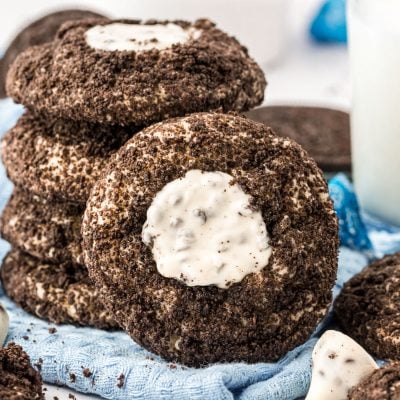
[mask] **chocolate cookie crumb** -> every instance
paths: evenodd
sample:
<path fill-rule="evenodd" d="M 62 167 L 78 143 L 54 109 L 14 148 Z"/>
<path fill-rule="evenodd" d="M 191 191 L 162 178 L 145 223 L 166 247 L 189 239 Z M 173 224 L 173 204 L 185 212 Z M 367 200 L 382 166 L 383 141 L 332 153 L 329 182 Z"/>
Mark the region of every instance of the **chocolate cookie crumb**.
<path fill-rule="evenodd" d="M 118 380 L 117 386 L 118 388 L 122 388 L 124 386 L 125 382 L 125 375 L 121 373 L 117 380 Z"/>
<path fill-rule="evenodd" d="M 0 349 L 0 399 L 37 400 L 44 400 L 44 395 L 42 389 L 42 380 L 39 372 L 31 366 L 29 356 L 23 351 L 22 347 L 13 343 L 9 343 L 7 347 Z"/>
<path fill-rule="evenodd" d="M 55 334 L 57 331 L 58 330 L 54 327 L 50 327 L 48 330 L 49 333 L 51 334 Z"/>
<path fill-rule="evenodd" d="M 42 367 L 43 363 L 43 359 L 41 358 L 39 358 L 38 362 L 33 365 L 40 371 L 38 372 L 41 372 Z"/>

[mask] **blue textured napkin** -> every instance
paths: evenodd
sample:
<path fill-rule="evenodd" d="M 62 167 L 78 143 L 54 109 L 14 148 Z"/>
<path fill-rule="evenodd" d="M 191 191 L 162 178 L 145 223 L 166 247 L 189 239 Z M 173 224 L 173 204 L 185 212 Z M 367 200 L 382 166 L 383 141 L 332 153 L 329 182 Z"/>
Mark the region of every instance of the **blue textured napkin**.
<path fill-rule="evenodd" d="M 310 360 L 315 338 L 311 338 L 303 345 L 295 349 L 278 362 L 249 365 L 243 363 L 216 365 L 201 369 L 188 368 L 167 363 L 137 345 L 123 332 L 112 333 L 89 328 L 79 328 L 68 325 L 57 326 L 57 333 L 51 334 L 47 331 L 51 325 L 24 312 L 5 296 L 0 289 L 0 299 L 10 314 L 11 324 L 7 341 L 14 341 L 22 345 L 29 354 L 34 364 L 40 363 L 43 378 L 46 382 L 66 385 L 82 392 L 94 393 L 108 399 L 120 400 L 133 399 L 193 399 L 290 400 L 306 395 L 311 375 Z M 340 219 L 341 245 L 338 280 L 334 290 L 335 296 L 347 280 L 365 266 L 371 256 L 382 251 L 391 252 L 400 248 L 400 231 L 368 218 L 367 225 L 372 241 L 368 238 L 366 226 L 360 217 L 357 202 L 350 184 L 344 175 L 339 175 L 330 181 L 330 190 Z M 0 101 L 0 134 L 14 123 L 22 109 L 7 101 Z M 1 168 L 0 175 L 0 207 L 4 205 L 12 189 Z M 0 257 L 4 256 L 9 246 L 4 242 L 0 242 Z M 88 378 L 83 376 L 83 368 L 88 368 L 93 374 Z M 329 317 L 319 326 L 318 333 L 329 323 Z M 70 374 L 74 374 L 77 379 L 71 380 Z"/>
<path fill-rule="evenodd" d="M 311 25 L 310 30 L 311 35 L 317 40 L 323 42 L 336 42 L 343 43 L 347 42 L 346 15 L 346 0 L 324 0 L 322 7 L 320 8 Z"/>

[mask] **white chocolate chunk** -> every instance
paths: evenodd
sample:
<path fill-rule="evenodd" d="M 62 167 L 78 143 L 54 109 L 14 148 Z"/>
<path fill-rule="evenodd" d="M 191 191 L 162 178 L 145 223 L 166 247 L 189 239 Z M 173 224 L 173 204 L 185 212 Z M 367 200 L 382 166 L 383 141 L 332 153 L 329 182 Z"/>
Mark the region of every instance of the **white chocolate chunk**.
<path fill-rule="evenodd" d="M 313 365 L 311 385 L 307 395 L 306 400 L 346 400 L 349 390 L 373 372 L 378 366 L 374 360 L 361 346 L 348 336 L 338 331 L 330 330 L 324 333 L 315 345 L 312 357 Z"/>
<path fill-rule="evenodd" d="M 85 36 L 88 46 L 94 49 L 109 51 L 134 51 L 136 52 L 154 49 L 163 50 L 169 48 L 175 44 L 183 44 L 193 39 L 197 39 L 202 34 L 200 30 L 192 28 L 185 29 L 175 23 L 149 25 L 143 24 L 112 23 L 107 25 L 97 25 L 87 30 Z"/>
<path fill-rule="evenodd" d="M 0 304 L 0 344 L 1 348 L 3 346 L 8 333 L 9 325 L 9 317 L 7 312 L 4 307 Z"/>
<path fill-rule="evenodd" d="M 165 277 L 178 279 L 189 286 L 204 286 L 213 285 L 226 289 L 231 283 L 240 282 L 247 274 L 260 272 L 267 264 L 272 251 L 265 223 L 260 211 L 252 209 L 250 205 L 251 197 L 237 184 L 232 183 L 233 177 L 223 172 L 203 172 L 199 170 L 189 170 L 183 178 L 177 179 L 167 184 L 156 195 L 147 212 L 147 218 L 142 231 L 142 241 L 152 249 L 158 272 Z"/>

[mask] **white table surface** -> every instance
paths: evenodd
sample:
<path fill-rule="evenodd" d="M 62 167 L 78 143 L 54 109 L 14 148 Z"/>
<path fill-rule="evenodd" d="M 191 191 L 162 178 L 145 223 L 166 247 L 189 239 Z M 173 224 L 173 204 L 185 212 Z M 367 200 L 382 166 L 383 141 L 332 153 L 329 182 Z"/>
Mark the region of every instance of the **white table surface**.
<path fill-rule="evenodd" d="M 264 68 L 269 82 L 266 94 L 265 104 L 289 104 L 325 105 L 347 110 L 350 104 L 349 87 L 349 75 L 347 51 L 344 45 L 319 45 L 309 40 L 306 28 L 319 0 L 294 0 L 290 15 L 291 37 L 285 57 L 278 64 Z M 46 399 L 51 400 L 56 396 L 61 400 L 69 400 L 69 394 L 73 394 L 77 400 L 91 400 L 100 399 L 98 397 L 79 394 L 68 388 L 58 388 L 47 384 Z"/>

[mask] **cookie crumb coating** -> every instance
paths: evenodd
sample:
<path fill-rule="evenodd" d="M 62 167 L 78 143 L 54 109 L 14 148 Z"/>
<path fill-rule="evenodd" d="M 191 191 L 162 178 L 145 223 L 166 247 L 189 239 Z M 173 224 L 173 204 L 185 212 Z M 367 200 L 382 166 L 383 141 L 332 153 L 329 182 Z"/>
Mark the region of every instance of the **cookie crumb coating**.
<path fill-rule="evenodd" d="M 12 342 L 6 347 L 0 349 L 0 398 L 6 400 L 44 400 L 44 395 L 42 389 L 42 379 L 39 372 L 32 367 L 28 354 L 20 346 Z"/>
<path fill-rule="evenodd" d="M 54 42 L 30 48 L 20 55 L 10 69 L 7 78 L 7 91 L 15 101 L 39 112 L 61 118 L 87 121 L 95 123 L 144 126 L 173 117 L 195 112 L 212 110 L 245 111 L 261 103 L 263 99 L 266 83 L 263 72 L 239 42 L 217 28 L 209 20 L 199 20 L 192 24 L 181 21 L 155 21 L 111 20 L 102 19 L 68 22 L 61 27 Z M 130 24 L 164 24 L 173 23 L 186 28 L 193 28 L 201 31 L 201 36 L 184 44 L 176 44 L 165 50 L 131 51 L 108 51 L 92 49 L 86 42 L 85 34 L 91 28 L 98 25 L 106 25 L 119 22 Z"/>
<path fill-rule="evenodd" d="M 36 45 L 47 43 L 53 40 L 58 30 L 63 23 L 67 21 L 74 20 L 92 18 L 99 18 L 104 16 L 87 10 L 73 9 L 68 9 L 49 14 L 35 21 L 20 31 L 10 44 L 0 62 L 0 98 L 6 97 L 5 87 L 7 72 L 10 66 L 19 54 L 29 47 Z"/>
<path fill-rule="evenodd" d="M 395 400 L 400 399 L 400 362 L 389 364 L 377 370 L 364 380 L 356 387 L 349 391 L 348 400 Z"/>
<path fill-rule="evenodd" d="M 48 321 L 58 324 L 66 323 L 83 326 L 90 326 L 102 329 L 117 329 L 118 325 L 114 321 L 110 313 L 106 310 L 88 276 L 87 270 L 81 266 L 76 266 L 70 263 L 52 264 L 41 261 L 17 250 L 11 250 L 3 260 L 1 271 L 1 277 L 4 289 L 8 296 L 26 311 Z"/>
<path fill-rule="evenodd" d="M 400 316 L 399 312 L 400 306 L 400 252 L 377 260 L 347 282 L 335 301 L 334 308 L 335 318 L 345 332 L 352 337 L 372 354 L 381 359 L 400 360 L 400 348 L 399 344 L 400 338 Z"/>
<path fill-rule="evenodd" d="M 55 263 L 64 262 L 71 262 L 77 264 L 83 264 L 83 254 L 81 246 L 81 225 L 84 208 L 83 206 L 69 203 L 48 201 L 16 187 L 0 217 L 0 230 L 2 238 L 10 242 L 12 246 L 41 260 Z"/>
<path fill-rule="evenodd" d="M 91 187 L 98 178 L 109 157 L 140 129 L 135 127 L 106 126 L 68 120 L 53 119 L 27 112 L 19 119 L 17 123 L 4 137 L 1 142 L 2 158 L 8 176 L 13 183 L 43 198 L 84 204 L 88 198 Z"/>
<path fill-rule="evenodd" d="M 92 191 L 84 216 L 82 230 L 85 261 L 90 273 L 105 302 L 119 323 L 138 343 L 168 360 L 194 366 L 217 362 L 243 361 L 248 362 L 274 361 L 307 339 L 326 313 L 330 303 L 337 269 L 338 235 L 337 221 L 322 173 L 301 147 L 290 140 L 277 137 L 265 126 L 238 116 L 213 113 L 200 113 L 159 123 L 144 130 L 129 141 L 115 154 Z M 159 274 L 150 247 L 143 243 L 141 234 L 147 211 L 157 193 L 167 184 L 194 169 L 211 172 L 220 171 L 231 175 L 245 193 L 252 197 L 251 206 L 260 211 L 270 237 L 271 255 L 267 266 L 258 273 L 249 274 L 242 281 L 224 289 L 213 286 L 188 286 L 182 282 Z"/>

